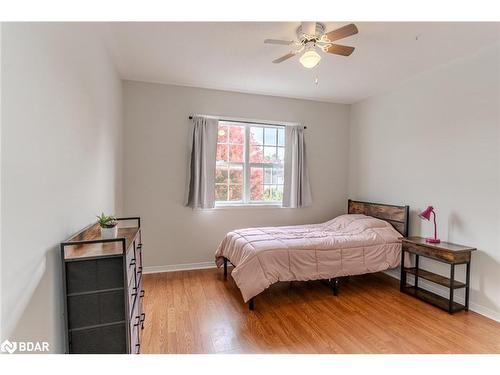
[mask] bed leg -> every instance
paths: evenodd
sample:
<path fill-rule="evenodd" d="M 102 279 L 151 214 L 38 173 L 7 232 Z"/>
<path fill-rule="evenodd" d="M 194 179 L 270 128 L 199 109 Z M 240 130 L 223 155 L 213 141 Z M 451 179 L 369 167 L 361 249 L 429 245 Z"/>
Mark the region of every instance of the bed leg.
<path fill-rule="evenodd" d="M 254 298 L 251 298 L 248 304 L 249 310 L 252 311 L 254 310 Z"/>
<path fill-rule="evenodd" d="M 334 296 L 337 296 L 338 292 L 338 282 L 337 278 L 334 278 L 331 280 L 332 288 Z"/>
<path fill-rule="evenodd" d="M 227 258 L 224 257 L 223 260 L 224 264 L 223 262 L 224 268 L 224 280 L 227 280 Z"/>

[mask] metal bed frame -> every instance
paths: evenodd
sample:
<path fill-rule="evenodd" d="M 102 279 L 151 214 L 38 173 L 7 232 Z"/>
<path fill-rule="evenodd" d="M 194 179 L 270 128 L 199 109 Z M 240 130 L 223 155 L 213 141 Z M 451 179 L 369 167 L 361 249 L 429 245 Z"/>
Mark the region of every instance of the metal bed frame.
<path fill-rule="evenodd" d="M 347 214 L 363 214 L 389 222 L 403 237 L 408 237 L 409 221 L 409 206 L 407 205 L 402 206 L 387 204 L 366 202 L 362 201 L 356 201 L 349 199 Z M 334 296 L 338 295 L 339 276 L 335 278 L 325 279 L 321 279 L 319 280 L 331 289 Z M 228 259 L 224 257 L 223 259 L 224 275 L 224 280 L 227 281 L 228 271 Z M 255 308 L 255 297 L 252 297 L 248 302 L 249 310 L 253 311 Z"/>

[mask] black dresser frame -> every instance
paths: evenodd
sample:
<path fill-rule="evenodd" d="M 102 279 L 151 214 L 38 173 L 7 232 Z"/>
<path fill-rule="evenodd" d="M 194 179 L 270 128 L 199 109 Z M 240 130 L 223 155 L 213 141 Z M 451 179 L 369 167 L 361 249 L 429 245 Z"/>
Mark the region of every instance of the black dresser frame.
<path fill-rule="evenodd" d="M 130 348 L 130 328 L 127 322 L 130 316 L 130 308 L 128 303 L 127 274 L 127 259 L 126 255 L 127 249 L 125 237 L 115 237 L 117 238 L 105 239 L 67 241 L 60 243 L 61 258 L 62 266 L 63 313 L 64 317 L 65 351 L 66 354 L 70 354 L 70 335 L 68 319 L 68 305 L 67 301 L 68 297 L 67 290 L 66 267 L 66 263 L 99 259 L 123 257 L 123 281 L 124 285 L 123 292 L 125 311 L 124 321 L 125 327 L 127 333 L 126 338 L 126 349 Z M 112 242 L 120 242 L 122 246 L 122 254 L 105 256 L 87 257 L 83 260 L 79 259 L 65 260 L 65 247 L 69 246 L 89 244 L 100 243 L 110 243 Z M 141 229 L 141 221 L 140 217 L 121 217 L 115 219 L 119 221 L 126 221 L 137 220 L 137 227 Z M 93 326 L 91 328 L 96 328 L 110 326 L 118 323 L 106 323 Z M 72 236 L 73 237 L 85 231 L 95 224 L 91 224 Z"/>

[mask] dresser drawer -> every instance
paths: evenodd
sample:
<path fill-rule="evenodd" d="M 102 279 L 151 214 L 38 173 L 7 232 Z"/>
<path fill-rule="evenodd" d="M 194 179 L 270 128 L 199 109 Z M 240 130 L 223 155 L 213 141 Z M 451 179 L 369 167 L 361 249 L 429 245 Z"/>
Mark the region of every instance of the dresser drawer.
<path fill-rule="evenodd" d="M 88 260 L 68 262 L 65 264 L 66 272 L 65 271 L 67 293 L 70 294 L 118 288 L 123 286 L 124 273 L 123 266 L 123 257 L 114 257 L 97 260 Z"/>
<path fill-rule="evenodd" d="M 144 307 L 144 301 L 145 291 L 143 288 L 142 283 L 142 279 L 141 279 L 138 302 L 139 304 L 139 312 L 140 316 L 141 328 L 142 330 L 144 327 L 145 316 Z"/>
<path fill-rule="evenodd" d="M 142 249 L 142 243 L 138 242 L 135 249 L 136 265 L 137 280 L 139 280 L 139 279 L 142 274 L 143 268 Z"/>
<path fill-rule="evenodd" d="M 91 293 L 76 295 L 70 295 L 67 300 L 68 308 L 68 329 L 75 329 L 83 327 L 122 321 L 124 320 L 124 316 L 125 300 L 123 293 L 123 289 L 120 290 L 97 293 Z"/>
<path fill-rule="evenodd" d="M 441 249 L 437 251 L 432 248 L 427 247 L 406 242 L 403 241 L 402 246 L 403 250 L 414 254 L 422 255 L 426 257 L 434 259 L 443 261 L 447 263 L 464 263 L 470 261 L 470 253 L 463 253 L 444 250 L 446 249 Z"/>
<path fill-rule="evenodd" d="M 139 313 L 139 303 L 137 298 L 137 300 L 132 311 L 132 315 L 130 319 L 130 354 L 139 354 L 140 332 L 141 321 Z"/>
<path fill-rule="evenodd" d="M 140 330 L 139 326 L 133 326 L 131 329 L 131 335 L 130 337 L 131 339 L 130 354 L 140 354 L 140 340 L 139 338 Z"/>
<path fill-rule="evenodd" d="M 81 330 L 69 331 L 70 348 L 70 352 L 77 354 L 100 354 L 104 353 L 111 354 L 119 354 L 126 353 L 126 323 L 120 323 L 120 324 Z"/>
<path fill-rule="evenodd" d="M 126 255 L 126 264 L 127 282 L 129 285 L 132 281 L 134 283 L 136 282 L 135 278 L 136 272 L 136 264 L 135 249 L 133 245 L 131 245 L 128 249 Z"/>
<path fill-rule="evenodd" d="M 138 294 L 138 290 L 136 286 L 135 287 L 135 282 L 131 282 L 131 283 L 128 288 L 128 303 L 131 319 L 133 316 L 133 310 L 135 303 L 136 305 L 136 301 Z"/>

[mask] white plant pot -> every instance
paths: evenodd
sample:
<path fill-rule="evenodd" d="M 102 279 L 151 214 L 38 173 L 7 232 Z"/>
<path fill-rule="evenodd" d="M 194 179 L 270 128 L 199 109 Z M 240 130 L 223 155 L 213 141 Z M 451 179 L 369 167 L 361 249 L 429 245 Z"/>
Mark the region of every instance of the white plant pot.
<path fill-rule="evenodd" d="M 118 233 L 118 228 L 119 227 L 115 226 L 111 228 L 105 228 L 101 227 L 101 238 L 103 239 L 107 239 L 116 238 Z"/>

